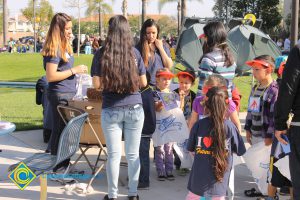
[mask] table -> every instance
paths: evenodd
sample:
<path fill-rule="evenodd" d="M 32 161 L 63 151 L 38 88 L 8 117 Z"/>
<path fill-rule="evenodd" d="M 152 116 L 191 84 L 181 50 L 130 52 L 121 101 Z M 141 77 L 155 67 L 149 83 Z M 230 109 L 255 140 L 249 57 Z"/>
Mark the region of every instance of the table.
<path fill-rule="evenodd" d="M 4 121 L 0 121 L 0 136 L 3 135 L 9 134 L 9 133 L 13 132 L 16 128 L 15 124 L 10 122 Z M 1 152 L 2 152 L 1 148 L 0 151 Z"/>

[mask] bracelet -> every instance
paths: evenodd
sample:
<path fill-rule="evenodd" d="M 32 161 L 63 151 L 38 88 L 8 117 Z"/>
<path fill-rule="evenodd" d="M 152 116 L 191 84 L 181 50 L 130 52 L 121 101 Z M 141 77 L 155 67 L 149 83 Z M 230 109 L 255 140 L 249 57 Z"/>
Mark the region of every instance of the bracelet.
<path fill-rule="evenodd" d="M 70 70 L 72 74 L 73 76 L 74 74 L 71 68 L 70 69 Z"/>

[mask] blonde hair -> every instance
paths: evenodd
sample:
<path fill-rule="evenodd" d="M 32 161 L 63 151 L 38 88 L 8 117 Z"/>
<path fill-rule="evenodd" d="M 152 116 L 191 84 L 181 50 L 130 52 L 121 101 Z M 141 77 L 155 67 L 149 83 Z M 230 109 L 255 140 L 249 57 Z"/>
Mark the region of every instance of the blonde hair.
<path fill-rule="evenodd" d="M 214 75 L 210 75 L 206 80 L 205 79 L 204 86 L 218 87 L 222 87 L 223 86 L 227 87 L 227 83 L 226 79 L 222 76 L 218 74 L 212 74 Z"/>
<path fill-rule="evenodd" d="M 58 56 L 62 58 L 64 62 L 68 62 L 68 60 L 66 56 L 66 52 L 70 54 L 70 55 L 73 54 L 72 48 L 70 43 L 65 36 L 65 27 L 67 23 L 71 21 L 71 17 L 64 13 L 56 13 L 52 19 L 46 38 L 44 46 L 42 51 L 42 55 L 45 56 L 57 57 Z"/>

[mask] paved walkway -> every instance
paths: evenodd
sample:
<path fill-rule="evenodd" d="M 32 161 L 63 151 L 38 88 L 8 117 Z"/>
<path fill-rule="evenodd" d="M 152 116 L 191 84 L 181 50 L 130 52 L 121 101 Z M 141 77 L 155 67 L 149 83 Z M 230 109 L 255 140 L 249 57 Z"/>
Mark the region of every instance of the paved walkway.
<path fill-rule="evenodd" d="M 39 199 L 39 183 L 38 179 L 34 180 L 23 192 L 8 179 L 7 167 L 37 152 L 41 152 L 47 147 L 42 141 L 42 130 L 35 130 L 33 131 L 25 131 L 15 132 L 9 135 L 3 136 L 0 137 L 0 149 L 4 149 L 0 154 L 0 199 L 10 200 L 26 199 L 31 200 L 35 200 Z M 150 190 L 139 191 L 140 199 L 143 200 L 161 199 L 166 200 L 183 200 L 188 192 L 186 188 L 188 180 L 188 176 L 178 176 L 175 171 L 176 181 L 165 181 L 161 182 L 156 180 L 156 175 L 154 163 L 152 161 L 151 166 L 151 183 Z M 101 200 L 104 196 L 107 190 L 106 176 L 104 171 L 92 184 L 94 191 L 88 194 L 80 194 L 80 192 L 71 191 L 73 192 L 66 191 L 60 183 L 48 180 L 48 199 L 55 199 L 59 200 L 64 199 L 76 199 Z M 246 198 L 243 193 L 244 189 L 256 187 L 248 169 L 239 157 L 234 157 L 235 173 L 235 199 L 239 200 L 256 199 L 254 198 Z M 119 186 L 120 197 L 117 199 L 126 200 L 127 187 L 125 186 Z M 120 177 L 126 184 L 127 169 L 121 166 Z M 76 167 L 77 169 L 86 170 L 86 173 L 90 173 L 88 166 L 82 161 Z M 96 149 L 93 149 L 88 153 L 90 158 L 95 160 L 97 153 Z M 242 112 L 241 117 L 242 124 L 245 116 Z M 289 198 L 281 198 L 281 200 L 287 199 Z M 88 182 L 83 180 L 82 180 L 82 182 Z"/>

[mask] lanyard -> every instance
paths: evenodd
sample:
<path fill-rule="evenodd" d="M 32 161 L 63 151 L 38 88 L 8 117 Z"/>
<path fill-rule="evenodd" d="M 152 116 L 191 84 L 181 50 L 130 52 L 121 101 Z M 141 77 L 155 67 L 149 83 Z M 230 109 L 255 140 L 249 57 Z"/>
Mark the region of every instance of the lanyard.
<path fill-rule="evenodd" d="M 269 86 L 270 86 L 273 81 L 267 85 L 262 92 L 259 97 L 260 99 L 264 94 L 264 93 Z M 255 94 L 257 90 L 260 85 L 256 86 L 256 87 L 254 91 L 252 96 L 254 97 Z"/>

